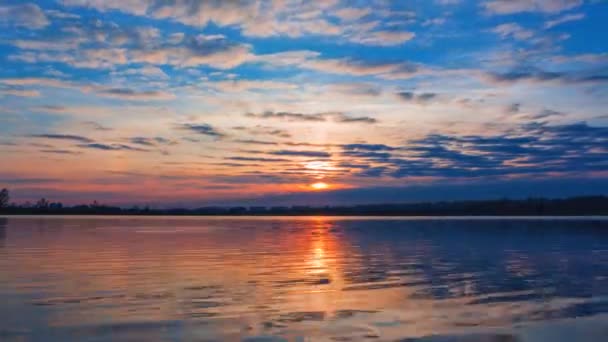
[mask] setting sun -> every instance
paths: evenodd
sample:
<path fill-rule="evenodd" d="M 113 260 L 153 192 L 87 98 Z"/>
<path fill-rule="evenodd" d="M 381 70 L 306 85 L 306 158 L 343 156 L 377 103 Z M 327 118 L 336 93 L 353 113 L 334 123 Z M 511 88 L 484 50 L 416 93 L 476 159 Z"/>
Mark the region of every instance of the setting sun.
<path fill-rule="evenodd" d="M 328 187 L 330 186 L 326 183 L 322 182 L 318 182 L 310 185 L 311 188 L 315 190 L 322 190 L 330 188 Z"/>

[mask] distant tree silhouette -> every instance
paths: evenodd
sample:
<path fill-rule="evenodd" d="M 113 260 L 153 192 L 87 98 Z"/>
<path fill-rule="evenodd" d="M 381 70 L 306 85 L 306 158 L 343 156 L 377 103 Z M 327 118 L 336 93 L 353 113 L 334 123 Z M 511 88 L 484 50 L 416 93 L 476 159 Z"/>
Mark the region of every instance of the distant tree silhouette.
<path fill-rule="evenodd" d="M 49 203 L 45 198 L 41 198 L 36 204 L 35 207 L 39 209 L 47 209 L 49 207 Z"/>
<path fill-rule="evenodd" d="M 5 188 L 0 191 L 0 208 L 4 208 L 8 206 L 10 200 L 10 196 L 9 191 Z"/>
<path fill-rule="evenodd" d="M 116 207 L 102 204 L 96 201 L 90 204 L 83 204 L 71 206 L 65 206 L 59 202 L 50 202 L 43 197 L 34 204 L 29 202 L 9 205 L 9 191 L 3 188 L 0 192 L 0 206 L 3 214 L 43 215 L 291 215 L 296 216 L 301 215 L 374 216 L 499 216 L 520 215 L 524 216 L 547 215 L 608 215 L 608 196 L 591 196 L 556 199 L 533 198 L 513 200 L 505 199 L 466 201 L 378 204 L 347 206 L 326 206 L 322 207 L 304 206 L 283 206 L 267 207 L 263 206 L 245 207 L 204 207 L 192 209 L 181 208 L 161 209 L 155 209 L 148 206 L 142 207 L 136 206 L 129 208 Z"/>

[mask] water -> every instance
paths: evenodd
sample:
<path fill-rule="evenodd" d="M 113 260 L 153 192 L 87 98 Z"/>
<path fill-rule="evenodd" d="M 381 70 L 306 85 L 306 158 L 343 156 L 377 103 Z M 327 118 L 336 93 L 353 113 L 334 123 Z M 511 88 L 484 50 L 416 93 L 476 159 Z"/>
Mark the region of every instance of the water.
<path fill-rule="evenodd" d="M 366 341 L 608 341 L 608 222 L 604 219 L 492 219 L 298 218 L 22 217 L 0 218 L 0 341 L 192 341 L 283 341 Z"/>

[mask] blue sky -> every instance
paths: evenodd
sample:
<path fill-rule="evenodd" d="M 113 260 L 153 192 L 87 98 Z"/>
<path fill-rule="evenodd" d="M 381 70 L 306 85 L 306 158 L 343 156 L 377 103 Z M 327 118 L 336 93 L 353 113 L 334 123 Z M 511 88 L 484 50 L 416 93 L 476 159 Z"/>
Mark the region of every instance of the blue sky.
<path fill-rule="evenodd" d="M 445 190 L 449 184 L 465 184 L 460 193 L 450 186 L 451 197 L 467 197 L 466 185 L 499 191 L 512 182 L 535 184 L 533 192 L 514 192 L 506 195 L 556 195 L 554 184 L 597 184 L 579 188 L 581 194 L 604 193 L 608 167 L 608 39 L 608 2 L 599 0 L 507 0 L 315 1 L 285 0 L 252 1 L 134 0 L 49 0 L 32 2 L 0 1 L 0 137 L 0 153 L 5 165 L 0 172 L 0 185 L 12 189 L 15 200 L 32 200 L 42 196 L 73 203 L 96 200 L 121 204 L 170 204 L 237 203 L 254 198 L 286 198 L 299 203 L 317 204 L 334 191 L 353 194 L 360 203 L 387 188 L 403 189 L 402 202 L 428 198 L 411 189 Z M 314 183 L 327 183 L 321 195 Z"/>

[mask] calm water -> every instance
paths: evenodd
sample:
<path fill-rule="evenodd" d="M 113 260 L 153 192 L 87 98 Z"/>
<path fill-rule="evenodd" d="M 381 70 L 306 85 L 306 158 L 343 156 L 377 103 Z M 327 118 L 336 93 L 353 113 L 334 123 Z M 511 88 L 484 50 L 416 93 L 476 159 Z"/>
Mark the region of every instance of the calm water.
<path fill-rule="evenodd" d="M 591 220 L 457 219 L 273 218 L 123 218 L 26 217 L 22 218 L 0 218 L 0 341 L 95 341 L 99 340 L 166 341 L 283 341 L 398 341 L 608 341 L 608 221 L 600 218 Z"/>

